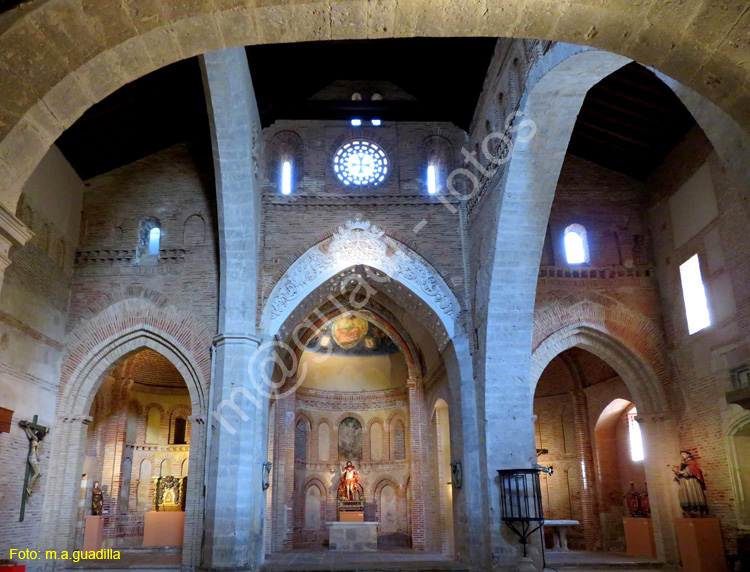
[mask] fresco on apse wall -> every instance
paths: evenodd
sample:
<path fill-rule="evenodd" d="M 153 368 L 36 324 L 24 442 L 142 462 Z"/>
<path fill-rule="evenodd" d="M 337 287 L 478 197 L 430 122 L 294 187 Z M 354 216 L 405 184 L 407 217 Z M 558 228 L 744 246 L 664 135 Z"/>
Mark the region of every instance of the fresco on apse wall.
<path fill-rule="evenodd" d="M 387 334 L 374 324 L 361 316 L 347 315 L 333 320 L 321 328 L 306 344 L 306 350 L 320 353 L 358 357 L 362 357 L 393 354 L 399 351 L 397 347 Z"/>
<path fill-rule="evenodd" d="M 339 452 L 339 459 L 345 460 L 358 461 L 362 459 L 362 428 L 360 423 L 356 418 L 348 417 L 340 423 L 338 432 L 339 442 L 338 446 Z"/>

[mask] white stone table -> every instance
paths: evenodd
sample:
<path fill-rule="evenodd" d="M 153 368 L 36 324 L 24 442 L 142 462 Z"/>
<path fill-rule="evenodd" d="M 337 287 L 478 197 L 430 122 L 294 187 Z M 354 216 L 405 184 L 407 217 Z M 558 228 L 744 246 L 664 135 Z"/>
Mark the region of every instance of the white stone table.
<path fill-rule="evenodd" d="M 373 551 L 377 551 L 377 522 L 328 522 L 329 530 L 329 550 L 338 551 L 355 551 L 360 552 Z"/>
<path fill-rule="evenodd" d="M 568 551 L 567 536 L 567 531 L 569 527 L 578 525 L 581 523 L 577 520 L 544 520 L 544 527 L 550 527 L 553 532 L 553 546 L 552 550 Z"/>

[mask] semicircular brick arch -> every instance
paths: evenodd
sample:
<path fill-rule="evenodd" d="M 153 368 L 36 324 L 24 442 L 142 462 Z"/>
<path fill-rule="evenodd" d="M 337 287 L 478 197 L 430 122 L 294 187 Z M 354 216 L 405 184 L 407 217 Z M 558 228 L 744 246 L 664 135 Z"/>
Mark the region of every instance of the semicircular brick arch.
<path fill-rule="evenodd" d="M 84 3 L 74 0 L 48 0 L 34 3 L 32 9 L 8 11 L 0 17 L 0 53 L 5 55 L 2 76 L 4 109 L 0 130 L 0 203 L 13 212 L 24 183 L 56 138 L 94 104 L 122 86 L 167 64 L 206 52 L 245 45 L 341 39 L 441 36 L 527 37 L 585 44 L 619 53 L 655 67 L 686 84 L 721 106 L 746 128 L 750 127 L 750 111 L 743 102 L 749 73 L 744 63 L 743 19 L 747 16 L 742 2 L 718 12 L 710 3 L 693 0 L 675 4 L 608 2 L 602 4 L 548 3 L 542 11 L 530 0 L 511 3 L 490 0 L 480 8 L 466 0 L 413 0 L 376 6 L 365 0 L 352 0 L 346 3 L 266 4 L 227 2 L 192 2 L 124 3 L 111 0 Z M 710 13 L 712 26 L 698 24 Z"/>

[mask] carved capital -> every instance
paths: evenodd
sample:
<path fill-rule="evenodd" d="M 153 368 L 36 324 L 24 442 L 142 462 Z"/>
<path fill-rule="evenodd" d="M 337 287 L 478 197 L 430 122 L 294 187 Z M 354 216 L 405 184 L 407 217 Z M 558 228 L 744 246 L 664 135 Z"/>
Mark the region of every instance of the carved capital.
<path fill-rule="evenodd" d="M 225 345 L 233 344 L 244 345 L 249 345 L 256 348 L 260 346 L 262 342 L 262 338 L 256 335 L 250 334 L 224 333 L 220 333 L 215 336 L 212 343 L 215 348 Z"/>

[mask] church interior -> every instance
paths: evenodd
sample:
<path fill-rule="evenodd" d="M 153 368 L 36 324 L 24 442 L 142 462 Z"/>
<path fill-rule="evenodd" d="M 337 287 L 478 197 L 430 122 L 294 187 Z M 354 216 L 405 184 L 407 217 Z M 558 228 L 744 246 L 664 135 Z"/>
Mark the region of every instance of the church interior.
<path fill-rule="evenodd" d="M 683 570 L 693 572 L 750 570 L 750 74 L 749 10 L 746 2 L 623 2 L 354 0 L 331 3 L 155 0 L 147 2 L 34 0 L 0 2 L 0 571 L 17 572 L 67 569 L 204 570 Z"/>

